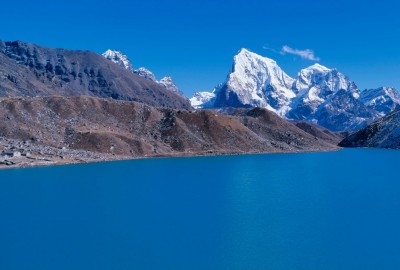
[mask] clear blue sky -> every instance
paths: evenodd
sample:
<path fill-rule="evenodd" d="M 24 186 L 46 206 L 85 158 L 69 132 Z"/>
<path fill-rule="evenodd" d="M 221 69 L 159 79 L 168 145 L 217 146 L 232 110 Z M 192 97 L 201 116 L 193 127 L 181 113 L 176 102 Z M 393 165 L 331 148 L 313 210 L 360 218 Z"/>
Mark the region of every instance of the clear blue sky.
<path fill-rule="evenodd" d="M 265 46 L 279 51 L 285 45 L 297 49 L 314 51 L 316 57 L 320 58 L 320 63 L 329 67 L 335 67 L 352 78 L 361 89 L 378 87 L 384 85 L 400 88 L 400 18 L 399 13 L 400 5 L 393 1 L 346 1 L 342 0 L 328 1 L 267 1 L 263 0 L 229 1 L 214 0 L 192 1 L 175 0 L 171 1 L 134 0 L 92 1 L 75 0 L 63 1 L 40 1 L 22 0 L 3 2 L 0 20 L 0 40 L 21 40 L 51 47 L 61 47 L 69 49 L 86 49 L 100 53 L 109 48 L 121 50 L 130 57 L 135 67 L 144 66 L 153 71 L 158 78 L 170 74 L 188 97 L 195 91 L 211 90 L 213 86 L 224 80 L 230 68 L 234 54 L 243 47 L 276 60 L 289 75 L 294 76 L 301 69 L 316 62 L 290 54 L 283 55 L 263 48 Z"/>

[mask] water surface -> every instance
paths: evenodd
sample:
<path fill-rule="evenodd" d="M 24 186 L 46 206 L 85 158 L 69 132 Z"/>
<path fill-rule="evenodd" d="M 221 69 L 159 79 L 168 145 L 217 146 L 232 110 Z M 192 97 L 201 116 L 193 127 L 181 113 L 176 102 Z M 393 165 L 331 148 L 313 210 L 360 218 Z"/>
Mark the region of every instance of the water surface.
<path fill-rule="evenodd" d="M 282 154 L 160 159 L 153 159 L 28 169 L 0 170 L 0 269 L 10 270 L 15 269 L 197 269 L 325 269 L 364 269 L 400 269 L 400 182 L 399 171 L 400 151 L 355 149 L 328 153 Z"/>

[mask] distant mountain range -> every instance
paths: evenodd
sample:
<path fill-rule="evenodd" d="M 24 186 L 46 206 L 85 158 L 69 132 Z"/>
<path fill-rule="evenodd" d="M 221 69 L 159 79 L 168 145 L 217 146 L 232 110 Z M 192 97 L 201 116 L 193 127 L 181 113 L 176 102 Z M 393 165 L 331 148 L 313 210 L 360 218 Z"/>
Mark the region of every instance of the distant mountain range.
<path fill-rule="evenodd" d="M 319 64 L 315 64 L 300 71 L 297 78 L 292 78 L 285 73 L 274 60 L 256 54 L 246 49 L 242 49 L 234 58 L 232 68 L 225 82 L 219 85 L 211 92 L 198 92 L 190 99 L 192 106 L 198 109 L 207 108 L 246 107 L 262 107 L 272 111 L 285 118 L 297 121 L 309 121 L 334 131 L 357 130 L 393 110 L 400 104 L 400 95 L 395 89 L 385 87 L 370 90 L 360 91 L 355 83 L 349 78 L 335 69 L 330 69 Z"/>

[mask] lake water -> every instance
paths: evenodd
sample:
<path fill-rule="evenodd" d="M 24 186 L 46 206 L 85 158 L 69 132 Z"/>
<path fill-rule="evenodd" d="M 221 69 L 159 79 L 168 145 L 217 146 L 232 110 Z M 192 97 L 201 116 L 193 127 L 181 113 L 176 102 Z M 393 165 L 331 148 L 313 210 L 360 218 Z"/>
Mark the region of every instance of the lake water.
<path fill-rule="evenodd" d="M 367 270 L 400 269 L 400 151 L 355 149 L 328 153 L 280 154 L 213 157 L 154 159 L 0 171 L 0 269 L 8 270 L 17 269 L 86 269 L 280 269 Z"/>

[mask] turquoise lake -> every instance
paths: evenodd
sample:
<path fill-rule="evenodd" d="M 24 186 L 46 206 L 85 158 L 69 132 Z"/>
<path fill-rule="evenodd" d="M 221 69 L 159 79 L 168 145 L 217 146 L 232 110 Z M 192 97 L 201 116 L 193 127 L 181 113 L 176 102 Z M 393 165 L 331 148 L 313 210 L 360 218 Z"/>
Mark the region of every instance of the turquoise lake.
<path fill-rule="evenodd" d="M 400 269 L 400 151 L 356 149 L 348 149 L 337 152 L 321 153 L 250 155 L 236 156 L 153 159 L 0 171 L 0 270 L 25 269 L 51 270 L 56 269 L 267 269 L 337 270 L 350 269 L 374 270 Z"/>

